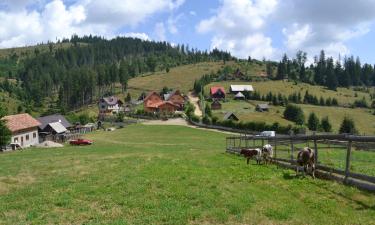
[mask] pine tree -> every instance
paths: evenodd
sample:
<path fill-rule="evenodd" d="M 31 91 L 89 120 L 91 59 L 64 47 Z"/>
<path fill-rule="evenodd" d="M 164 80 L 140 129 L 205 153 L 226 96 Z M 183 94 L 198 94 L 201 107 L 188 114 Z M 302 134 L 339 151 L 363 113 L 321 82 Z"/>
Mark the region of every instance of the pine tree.
<path fill-rule="evenodd" d="M 341 124 L 339 131 L 341 133 L 354 134 L 358 133 L 357 132 L 354 121 L 350 118 L 345 116 Z"/>
<path fill-rule="evenodd" d="M 1 106 L 0 109 L 0 149 L 8 144 L 11 140 L 11 132 L 6 125 L 6 121 L 3 120 L 3 118 L 6 114 L 5 109 L 5 107 Z"/>
<path fill-rule="evenodd" d="M 319 120 L 315 113 L 313 112 L 311 113 L 310 114 L 308 120 L 308 128 L 313 131 L 317 131 L 319 126 Z"/>
<path fill-rule="evenodd" d="M 332 126 L 329 120 L 328 116 L 323 118 L 322 117 L 321 124 L 321 129 L 325 132 L 331 132 L 332 130 Z"/>

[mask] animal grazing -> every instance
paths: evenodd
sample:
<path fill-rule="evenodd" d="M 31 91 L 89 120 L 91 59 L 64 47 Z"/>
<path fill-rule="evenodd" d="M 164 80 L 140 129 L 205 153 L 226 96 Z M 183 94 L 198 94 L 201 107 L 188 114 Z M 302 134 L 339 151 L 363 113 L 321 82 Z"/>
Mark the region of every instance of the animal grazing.
<path fill-rule="evenodd" d="M 262 155 L 263 159 L 266 163 L 267 164 L 271 162 L 272 162 L 273 154 L 273 149 L 271 145 L 269 144 L 267 144 L 262 147 Z"/>
<path fill-rule="evenodd" d="M 242 148 L 240 152 L 240 154 L 244 156 L 246 159 L 247 157 L 247 164 L 249 164 L 249 160 L 255 156 L 257 164 L 261 164 L 260 163 L 262 159 L 262 153 L 261 149 L 257 148 L 253 149 L 250 149 Z"/>
<path fill-rule="evenodd" d="M 299 166 L 303 166 L 303 175 L 308 172 L 308 168 L 310 167 L 312 171 L 312 177 L 315 178 L 315 160 L 314 151 L 308 147 L 305 147 L 299 151 L 297 157 L 297 167 L 296 172 L 298 176 L 299 170 Z"/>

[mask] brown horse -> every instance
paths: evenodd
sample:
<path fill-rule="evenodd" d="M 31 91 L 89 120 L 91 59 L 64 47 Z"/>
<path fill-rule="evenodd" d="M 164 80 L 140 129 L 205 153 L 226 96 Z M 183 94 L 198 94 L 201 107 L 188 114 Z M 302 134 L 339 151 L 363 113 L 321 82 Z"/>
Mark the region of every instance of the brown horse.
<path fill-rule="evenodd" d="M 308 168 L 310 167 L 312 171 L 312 177 L 315 178 L 315 155 L 313 151 L 313 150 L 308 147 L 305 147 L 299 151 L 297 157 L 297 165 L 296 172 L 298 176 L 299 170 L 299 166 L 303 166 L 303 176 L 308 172 Z"/>

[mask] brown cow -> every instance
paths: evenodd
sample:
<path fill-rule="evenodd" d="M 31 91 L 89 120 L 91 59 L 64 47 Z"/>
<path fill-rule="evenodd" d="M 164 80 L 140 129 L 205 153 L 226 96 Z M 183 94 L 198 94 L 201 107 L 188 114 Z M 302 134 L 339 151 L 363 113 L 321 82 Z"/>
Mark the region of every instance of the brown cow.
<path fill-rule="evenodd" d="M 297 165 L 296 172 L 298 176 L 299 170 L 299 166 L 303 166 L 303 176 L 308 172 L 308 168 L 311 167 L 312 173 L 312 177 L 315 178 L 315 156 L 313 150 L 308 147 L 305 147 L 299 151 L 297 157 Z"/>
<path fill-rule="evenodd" d="M 249 160 L 255 156 L 256 158 L 257 164 L 260 164 L 261 160 L 262 152 L 261 150 L 257 148 L 253 149 L 250 149 L 242 148 L 240 154 L 244 156 L 246 159 L 247 157 L 247 164 L 249 164 Z"/>

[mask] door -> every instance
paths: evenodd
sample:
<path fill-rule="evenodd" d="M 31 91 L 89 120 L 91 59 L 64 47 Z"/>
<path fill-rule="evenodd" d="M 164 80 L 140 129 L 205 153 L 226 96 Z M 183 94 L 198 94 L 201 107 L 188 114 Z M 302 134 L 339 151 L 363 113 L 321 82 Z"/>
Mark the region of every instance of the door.
<path fill-rule="evenodd" d="M 24 144 L 23 140 L 24 140 L 22 135 L 21 140 L 21 146 L 25 145 Z"/>

